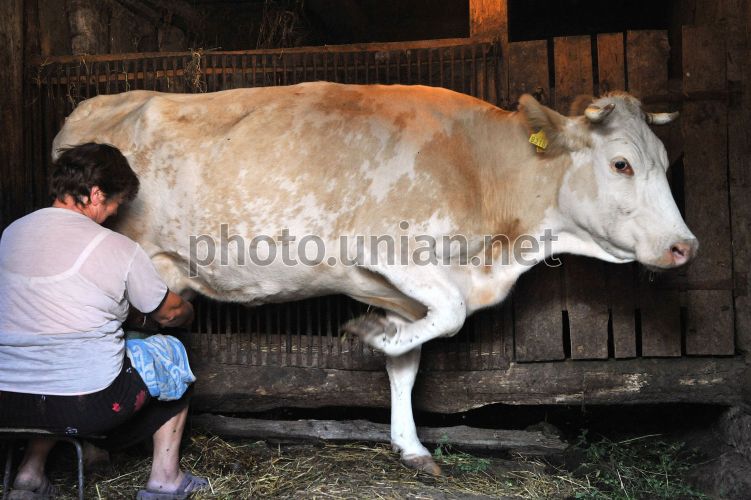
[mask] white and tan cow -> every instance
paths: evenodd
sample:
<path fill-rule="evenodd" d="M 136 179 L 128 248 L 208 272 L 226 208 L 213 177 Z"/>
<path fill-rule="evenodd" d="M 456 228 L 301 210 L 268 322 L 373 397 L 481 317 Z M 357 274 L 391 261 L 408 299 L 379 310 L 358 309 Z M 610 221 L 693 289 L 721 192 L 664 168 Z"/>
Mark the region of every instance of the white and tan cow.
<path fill-rule="evenodd" d="M 122 150 L 141 179 L 140 195 L 118 221 L 118 229 L 144 246 L 173 291 L 192 290 L 219 300 L 256 304 L 340 293 L 386 310 L 384 318 L 369 317 L 349 327 L 386 355 L 392 395 L 392 443 L 409 465 L 437 472 L 426 448 L 417 440 L 411 405 L 411 393 L 423 342 L 457 333 L 470 313 L 503 301 L 522 272 L 552 253 L 574 253 L 619 263 L 634 261 L 664 269 L 686 263 L 696 252 L 698 242 L 683 222 L 667 184 L 667 153 L 647 123 L 666 123 L 675 115 L 645 113 L 636 99 L 620 92 L 595 100 L 581 117 L 565 117 L 523 95 L 518 112 L 506 112 L 482 101 L 443 89 L 418 86 L 356 86 L 318 82 L 285 87 L 240 89 L 196 96 L 139 91 L 93 98 L 79 104 L 55 139 L 53 149 L 93 141 L 113 144 Z M 546 229 L 551 236 L 545 244 L 533 245 L 517 260 L 514 244 L 525 234 L 540 240 Z M 378 245 L 357 248 L 357 236 L 379 237 Z M 463 236 L 465 243 L 441 244 L 446 236 Z M 543 130 L 545 143 L 530 144 L 530 136 Z M 215 259 L 210 262 L 208 237 L 217 244 Z"/>

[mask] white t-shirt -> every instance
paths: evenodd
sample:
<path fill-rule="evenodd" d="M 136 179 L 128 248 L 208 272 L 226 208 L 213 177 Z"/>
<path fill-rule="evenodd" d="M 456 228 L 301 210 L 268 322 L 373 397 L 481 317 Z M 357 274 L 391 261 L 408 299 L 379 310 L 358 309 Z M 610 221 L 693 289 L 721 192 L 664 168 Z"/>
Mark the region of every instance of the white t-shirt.
<path fill-rule="evenodd" d="M 130 304 L 144 313 L 150 313 L 160 306 L 168 290 L 143 249 L 129 238 L 101 226 L 84 215 L 67 209 L 50 207 L 33 212 L 8 226 L 0 239 L 0 391 L 55 395 L 78 395 L 96 392 L 109 386 L 121 370 L 124 357 L 124 343 L 121 325 L 126 318 Z"/>

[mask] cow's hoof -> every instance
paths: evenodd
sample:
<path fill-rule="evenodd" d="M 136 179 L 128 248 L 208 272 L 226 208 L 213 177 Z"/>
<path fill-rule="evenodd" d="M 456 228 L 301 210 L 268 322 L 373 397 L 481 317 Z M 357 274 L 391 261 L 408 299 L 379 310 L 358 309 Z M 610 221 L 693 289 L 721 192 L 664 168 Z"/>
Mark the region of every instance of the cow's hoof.
<path fill-rule="evenodd" d="M 402 458 L 402 462 L 407 466 L 413 469 L 431 474 L 435 476 L 440 476 L 442 473 L 440 466 L 438 466 L 430 456 L 416 456 L 418 457 Z"/>
<path fill-rule="evenodd" d="M 396 334 L 397 330 L 396 326 L 383 316 L 371 313 L 359 317 L 349 321 L 341 327 L 341 331 L 358 336 L 361 340 L 374 347 L 379 348 L 384 347 L 378 343 L 384 343 Z"/>

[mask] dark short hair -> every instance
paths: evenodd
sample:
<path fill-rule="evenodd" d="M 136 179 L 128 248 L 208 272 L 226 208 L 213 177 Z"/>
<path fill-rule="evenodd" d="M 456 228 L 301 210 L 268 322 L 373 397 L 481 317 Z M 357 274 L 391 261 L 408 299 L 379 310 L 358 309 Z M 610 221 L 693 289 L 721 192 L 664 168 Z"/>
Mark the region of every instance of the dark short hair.
<path fill-rule="evenodd" d="M 92 142 L 58 150 L 61 154 L 54 163 L 49 185 L 51 196 L 55 199 L 64 201 L 66 195 L 71 195 L 80 205 L 88 197 L 93 186 L 98 186 L 107 197 L 122 195 L 124 200 L 132 200 L 136 197 L 139 187 L 139 180 L 126 159 L 119 149 L 109 144 L 101 144 Z"/>

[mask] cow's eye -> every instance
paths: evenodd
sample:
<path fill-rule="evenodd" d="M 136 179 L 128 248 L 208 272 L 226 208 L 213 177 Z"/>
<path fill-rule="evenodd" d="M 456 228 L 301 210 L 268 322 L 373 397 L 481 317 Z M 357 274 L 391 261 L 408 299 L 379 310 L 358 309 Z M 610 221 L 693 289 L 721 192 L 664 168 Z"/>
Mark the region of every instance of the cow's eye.
<path fill-rule="evenodd" d="M 611 162 L 611 167 L 617 172 L 631 177 L 634 173 L 632 168 L 628 161 L 622 158 L 618 158 Z"/>

